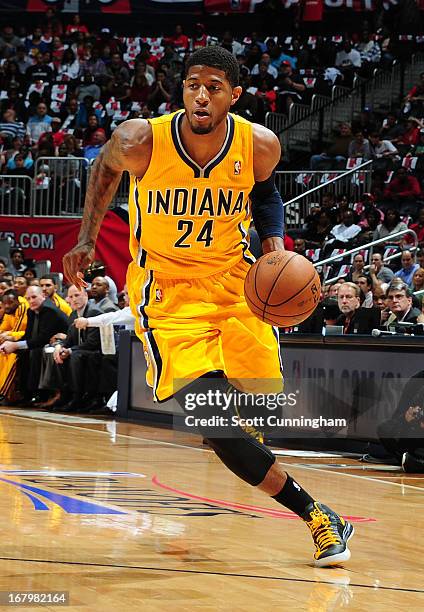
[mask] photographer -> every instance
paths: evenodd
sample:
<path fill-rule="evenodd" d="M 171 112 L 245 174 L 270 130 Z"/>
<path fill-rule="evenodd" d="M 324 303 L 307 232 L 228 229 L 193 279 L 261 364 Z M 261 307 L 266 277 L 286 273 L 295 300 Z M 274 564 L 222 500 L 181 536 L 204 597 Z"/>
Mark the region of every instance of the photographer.
<path fill-rule="evenodd" d="M 376 459 L 369 455 L 364 455 L 363 461 L 370 462 L 387 463 L 402 466 L 405 472 L 418 473 L 424 473 L 424 387 L 423 383 L 424 371 L 420 371 L 407 382 L 401 396 L 397 409 L 391 419 L 380 424 L 376 429 L 381 443 L 389 454 L 384 460 Z"/>

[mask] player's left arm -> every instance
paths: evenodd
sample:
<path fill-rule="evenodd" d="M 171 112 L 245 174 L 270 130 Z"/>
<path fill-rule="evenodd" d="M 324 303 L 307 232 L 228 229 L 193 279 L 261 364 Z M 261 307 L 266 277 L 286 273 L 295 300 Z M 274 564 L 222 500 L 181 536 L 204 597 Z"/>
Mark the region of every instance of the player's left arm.
<path fill-rule="evenodd" d="M 280 143 L 276 135 L 268 129 L 258 124 L 253 124 L 253 161 L 255 184 L 250 195 L 252 206 L 252 217 L 261 242 L 264 254 L 276 250 L 284 250 L 283 236 L 284 232 L 284 210 L 282 198 L 276 187 L 274 170 L 280 160 L 281 154 L 281 148 Z"/>

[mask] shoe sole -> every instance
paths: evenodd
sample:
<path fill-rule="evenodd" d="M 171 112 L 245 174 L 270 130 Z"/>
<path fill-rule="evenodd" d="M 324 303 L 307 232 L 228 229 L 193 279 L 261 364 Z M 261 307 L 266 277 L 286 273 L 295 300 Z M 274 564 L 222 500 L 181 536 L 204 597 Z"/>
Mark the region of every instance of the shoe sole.
<path fill-rule="evenodd" d="M 352 528 L 350 533 L 346 541 L 346 550 L 340 553 L 314 561 L 315 567 L 330 567 L 334 565 L 338 565 L 343 562 L 345 562 L 349 560 L 351 556 L 351 552 L 348 547 L 347 543 L 353 536 L 355 532 L 354 526 L 350 524 L 351 528 Z"/>

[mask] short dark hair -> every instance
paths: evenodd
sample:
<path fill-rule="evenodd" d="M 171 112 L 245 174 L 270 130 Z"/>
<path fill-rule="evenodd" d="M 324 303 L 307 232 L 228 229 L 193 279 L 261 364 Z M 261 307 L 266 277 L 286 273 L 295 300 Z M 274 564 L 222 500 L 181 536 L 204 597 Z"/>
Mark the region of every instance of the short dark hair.
<path fill-rule="evenodd" d="M 190 67 L 198 65 L 203 65 L 219 69 L 223 71 L 230 84 L 233 88 L 239 85 L 239 66 L 235 57 L 228 51 L 222 47 L 218 46 L 209 46 L 198 49 L 190 55 L 186 63 L 186 75 Z"/>
<path fill-rule="evenodd" d="M 17 301 L 18 299 L 18 294 L 16 290 L 13 289 L 9 289 L 4 292 L 2 297 L 4 298 L 8 296 L 15 298 Z"/>
<path fill-rule="evenodd" d="M 54 285 L 57 282 L 55 277 L 53 274 L 45 273 L 47 274 L 43 274 L 39 279 L 39 280 L 46 279 L 44 280 L 49 280 L 53 281 Z"/>
<path fill-rule="evenodd" d="M 386 297 L 388 297 L 389 293 L 393 291 L 400 290 L 405 291 L 406 297 L 412 297 L 413 293 L 409 286 L 400 279 L 396 278 L 391 281 L 391 282 L 387 288 L 386 293 Z"/>

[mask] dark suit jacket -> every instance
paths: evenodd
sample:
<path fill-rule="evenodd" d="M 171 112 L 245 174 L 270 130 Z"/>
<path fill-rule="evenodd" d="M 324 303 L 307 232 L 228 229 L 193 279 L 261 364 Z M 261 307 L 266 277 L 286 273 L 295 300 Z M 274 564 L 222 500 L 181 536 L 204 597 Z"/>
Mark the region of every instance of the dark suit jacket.
<path fill-rule="evenodd" d="M 22 339 L 26 341 L 29 349 L 40 348 L 49 343 L 50 338 L 57 333 L 66 333 L 69 325 L 69 319 L 62 311 L 46 299 L 43 303 L 38 313 L 38 330 L 36 336 L 32 339 L 32 333 L 37 314 L 29 308 L 27 312 L 28 320 L 26 332 Z"/>
<path fill-rule="evenodd" d="M 381 311 L 377 308 L 373 307 L 369 308 L 364 308 L 360 307 L 355 312 L 345 333 L 350 334 L 371 334 L 372 329 L 380 329 L 380 323 Z M 342 325 L 344 326 L 346 319 L 345 315 L 343 313 L 337 320 L 337 325 Z"/>
<path fill-rule="evenodd" d="M 70 324 L 67 331 L 67 337 L 64 342 L 64 347 L 74 350 L 79 350 L 100 351 L 101 349 L 100 333 L 99 328 L 94 327 L 83 330 L 79 330 L 72 324 L 78 316 L 77 311 L 72 311 L 69 320 Z M 87 304 L 83 312 L 82 316 L 86 318 L 96 316 L 102 314 L 102 311 Z"/>

